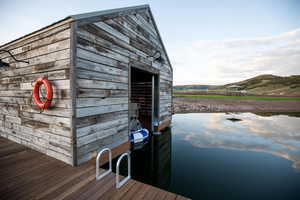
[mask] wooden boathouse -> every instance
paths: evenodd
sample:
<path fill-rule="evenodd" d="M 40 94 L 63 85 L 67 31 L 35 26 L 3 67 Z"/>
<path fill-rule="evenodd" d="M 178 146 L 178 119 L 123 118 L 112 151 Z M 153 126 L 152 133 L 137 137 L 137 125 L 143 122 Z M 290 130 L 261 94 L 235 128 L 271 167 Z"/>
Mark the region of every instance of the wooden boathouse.
<path fill-rule="evenodd" d="M 139 119 L 143 126 L 152 131 L 160 131 L 169 126 L 171 122 L 172 108 L 172 82 L 173 74 L 171 64 L 150 9 L 148 5 L 137 6 L 69 16 L 64 19 L 6 44 L 0 46 L 0 60 L 10 66 L 0 67 L 0 136 L 62 161 L 70 165 L 76 166 L 86 162 L 95 157 L 98 151 L 106 147 L 112 148 L 114 157 L 130 149 L 129 132 L 129 125 L 131 117 L 130 107 L 134 104 L 138 105 Z M 53 99 L 49 109 L 40 110 L 35 103 L 32 96 L 35 82 L 39 77 L 46 77 L 53 86 Z M 17 60 L 24 60 L 29 63 L 15 61 L 11 55 L 3 50 L 8 50 Z"/>

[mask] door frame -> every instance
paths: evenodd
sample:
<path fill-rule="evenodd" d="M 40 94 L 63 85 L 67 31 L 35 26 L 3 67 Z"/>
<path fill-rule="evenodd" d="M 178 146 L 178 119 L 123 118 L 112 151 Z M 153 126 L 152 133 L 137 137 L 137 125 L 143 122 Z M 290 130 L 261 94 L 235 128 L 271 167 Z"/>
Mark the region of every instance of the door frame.
<path fill-rule="evenodd" d="M 131 118 L 129 110 L 129 106 L 131 102 L 131 78 L 132 68 L 139 70 L 152 76 L 152 105 L 151 124 L 151 130 L 149 131 L 155 132 L 159 125 L 159 110 L 160 88 L 159 84 L 160 76 L 160 70 L 150 67 L 152 68 L 144 68 L 138 65 L 132 64 L 130 63 L 128 66 L 128 134 L 130 134 L 130 126 L 129 128 L 130 122 L 130 118 Z M 157 120 L 157 124 L 155 125 L 153 124 L 154 120 Z"/>

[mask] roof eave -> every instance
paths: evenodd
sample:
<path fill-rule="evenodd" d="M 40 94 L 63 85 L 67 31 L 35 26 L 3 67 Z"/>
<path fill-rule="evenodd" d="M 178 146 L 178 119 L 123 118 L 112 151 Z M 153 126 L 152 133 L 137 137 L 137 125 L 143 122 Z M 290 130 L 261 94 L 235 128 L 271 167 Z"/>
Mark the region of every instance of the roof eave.
<path fill-rule="evenodd" d="M 82 20 L 93 17 L 99 17 L 108 15 L 118 13 L 120 13 L 131 10 L 137 10 L 150 8 L 151 7 L 147 4 L 143 5 L 135 6 L 120 8 L 112 9 L 99 11 L 84 13 L 83 14 L 71 15 L 69 17 L 77 21 L 80 20 Z"/>
<path fill-rule="evenodd" d="M 173 68 L 171 63 L 167 52 L 163 42 L 158 28 L 153 15 L 151 10 L 150 7 L 148 7 L 150 15 L 151 15 L 151 17 L 153 20 L 154 27 L 158 34 L 158 37 L 162 45 L 164 51 L 166 55 L 168 63 L 169 63 L 171 70 L 173 73 Z"/>
<path fill-rule="evenodd" d="M 37 30 L 20 37 L 14 40 L 8 42 L 2 45 L 0 45 L 0 49 L 2 49 L 6 48 L 10 45 L 11 45 L 16 42 L 19 42 L 25 39 L 32 37 L 37 34 L 39 34 L 45 31 L 49 28 L 61 23 L 69 23 L 73 21 L 75 21 L 69 16 L 63 19 L 46 26 L 41 28 Z"/>

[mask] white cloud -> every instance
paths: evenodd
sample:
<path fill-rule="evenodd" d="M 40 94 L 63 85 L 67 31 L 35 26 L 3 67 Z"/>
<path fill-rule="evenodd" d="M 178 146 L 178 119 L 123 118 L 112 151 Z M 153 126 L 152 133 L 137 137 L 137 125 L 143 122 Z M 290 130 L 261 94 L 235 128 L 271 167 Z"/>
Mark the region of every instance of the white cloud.
<path fill-rule="evenodd" d="M 193 84 L 197 83 L 202 84 L 223 84 L 241 80 L 262 74 L 272 74 L 284 76 L 296 74 L 300 74 L 300 29 L 273 36 L 266 37 L 250 38 L 244 39 L 197 41 L 184 47 L 170 49 L 169 52 L 172 62 L 174 70 L 174 84 Z"/>

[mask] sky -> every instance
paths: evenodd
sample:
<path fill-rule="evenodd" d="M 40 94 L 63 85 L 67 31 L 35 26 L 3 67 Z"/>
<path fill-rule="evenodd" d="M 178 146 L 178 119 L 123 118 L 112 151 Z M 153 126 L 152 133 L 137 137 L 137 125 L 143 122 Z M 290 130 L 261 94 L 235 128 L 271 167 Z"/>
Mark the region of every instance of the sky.
<path fill-rule="evenodd" d="M 149 4 L 153 13 L 174 70 L 174 84 L 223 84 L 238 81 L 262 74 L 272 74 L 286 76 L 300 73 L 300 0 L 254 0 L 250 1 L 244 0 L 212 0 L 208 1 L 194 0 L 177 1 L 167 0 L 113 0 L 107 1 L 97 0 L 73 1 L 61 0 L 42 1 L 34 0 L 0 0 L 0 45 L 15 39 L 59 20 L 69 15 L 135 5 Z"/>

